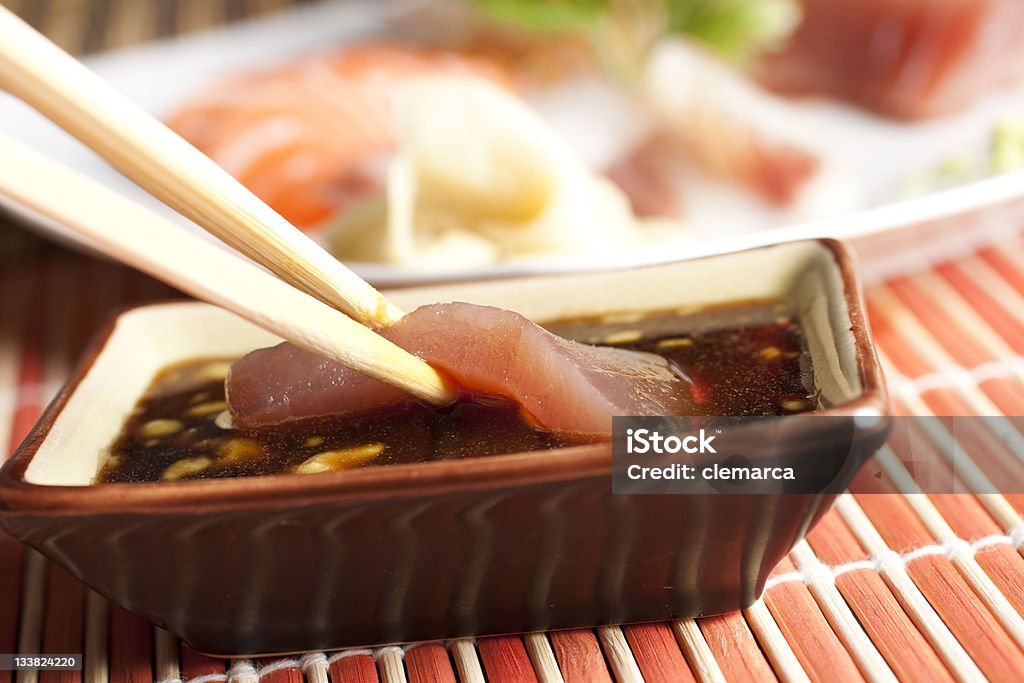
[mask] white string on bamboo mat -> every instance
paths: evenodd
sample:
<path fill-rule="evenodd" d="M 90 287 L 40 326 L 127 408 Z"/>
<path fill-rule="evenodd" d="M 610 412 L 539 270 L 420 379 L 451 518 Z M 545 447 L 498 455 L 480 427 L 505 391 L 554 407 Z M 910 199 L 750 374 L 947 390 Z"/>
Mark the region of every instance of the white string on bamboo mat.
<path fill-rule="evenodd" d="M 299 666 L 305 676 L 307 683 L 329 683 L 329 666 L 327 658 L 324 653 L 311 653 L 302 656 L 299 661 Z"/>
<path fill-rule="evenodd" d="M 956 454 L 950 446 L 954 441 L 947 429 L 938 421 L 932 420 L 920 423 L 936 448 L 951 465 L 955 465 L 958 476 L 963 480 L 997 523 L 1009 533 L 1013 530 L 1024 526 L 1024 519 L 1002 494 L 995 493 L 997 489 L 971 457 L 964 457 L 965 453 Z M 935 417 L 935 414 L 919 396 L 908 395 L 898 397 L 912 415 L 930 417 Z M 882 349 L 877 349 L 879 357 L 884 365 L 891 369 L 892 365 Z"/>
<path fill-rule="evenodd" d="M 865 631 L 845 600 L 836 587 L 833 576 L 826 565 L 820 561 L 806 540 L 801 540 L 791 551 L 790 556 L 804 575 L 807 586 L 822 612 L 856 662 L 858 667 L 868 680 L 874 683 L 897 683 L 897 678 Z"/>
<path fill-rule="evenodd" d="M 1015 350 L 998 335 L 961 295 L 934 272 L 918 275 L 927 296 L 931 297 L 933 304 L 944 309 L 961 329 L 961 333 L 972 337 L 989 353 L 998 357 L 1010 356 Z M 1024 435 L 1002 412 L 981 388 L 979 379 L 954 371 L 950 376 L 953 389 L 959 392 L 977 414 L 985 416 L 1006 443 L 1010 450 L 1019 460 L 1024 461 Z M 909 329 L 916 350 L 924 354 L 934 368 L 955 368 L 955 360 L 939 341 L 899 299 L 888 287 L 878 289 L 883 299 L 878 305 L 887 307 L 886 316 L 898 318 L 905 335 Z M 1019 367 L 1010 364 L 1007 368 L 1018 383 L 1024 384 L 1024 374 Z M 909 322 L 907 316 L 913 317 Z"/>
<path fill-rule="evenodd" d="M 929 390 L 968 383 L 979 383 L 987 380 L 1013 377 L 1024 381 L 1024 360 L 971 304 L 965 297 L 944 278 L 932 270 L 915 276 L 914 281 L 935 306 L 945 310 L 960 322 L 962 330 L 985 348 L 996 359 L 968 369 L 958 364 L 909 380 L 902 380 L 896 385 L 890 384 L 894 391 L 922 393 Z M 991 278 L 999 281 L 983 283 L 988 292 L 994 287 L 1010 287 L 996 273 L 990 272 Z M 903 316 L 915 314 L 904 309 L 898 312 Z"/>
<path fill-rule="evenodd" d="M 261 679 L 278 671 L 295 669 L 303 672 L 308 683 L 323 683 L 329 680 L 328 667 L 334 662 L 351 656 L 370 656 L 377 662 L 382 680 L 386 683 L 406 681 L 403 660 L 405 649 L 416 646 L 391 646 L 375 649 L 354 649 L 337 652 L 329 656 L 323 653 L 310 653 L 298 658 L 289 658 L 279 659 L 259 668 L 254 667 L 250 660 L 237 660 L 226 673 L 207 674 L 183 680 L 179 678 L 160 678 L 157 683 L 221 683 L 228 681 L 235 683 L 258 683 Z M 401 669 L 400 674 L 396 669 L 396 665 Z"/>
<path fill-rule="evenodd" d="M 913 345 L 915 353 L 923 357 L 928 364 L 935 368 L 952 368 L 958 365 L 950 354 L 888 287 L 884 286 L 872 290 L 871 300 L 894 324 L 900 326 L 901 338 Z M 961 396 L 976 415 L 990 416 L 994 419 L 1006 417 L 992 401 L 974 382 L 960 379 L 952 386 L 961 392 Z M 1012 432 L 1016 429 L 1008 421 L 1004 426 Z M 955 373 L 951 377 L 956 380 L 961 376 Z M 894 367 L 890 364 L 887 369 Z"/>
<path fill-rule="evenodd" d="M 980 670 L 908 574 L 905 561 L 896 561 L 901 557 L 891 549 L 851 494 L 845 493 L 837 499 L 836 508 L 856 538 L 877 564 L 878 571 L 898 601 L 955 676 L 961 680 L 985 680 Z"/>
<path fill-rule="evenodd" d="M 792 582 L 801 582 L 810 584 L 824 575 L 832 582 L 840 576 L 853 571 L 866 570 L 882 573 L 884 568 L 895 563 L 905 567 L 912 562 L 922 557 L 940 555 L 951 559 L 959 554 L 968 554 L 972 556 L 981 549 L 996 545 L 1006 545 L 1018 549 L 1024 546 L 1024 528 L 1013 529 L 1012 535 L 1002 534 L 988 536 L 969 542 L 958 538 L 946 543 L 925 545 L 903 553 L 888 550 L 870 558 L 836 565 L 829 565 L 819 562 L 802 569 L 778 574 L 769 578 L 764 586 L 766 591 L 780 584 Z"/>
<path fill-rule="evenodd" d="M 162 680 L 156 683 L 220 683 L 227 680 L 228 676 L 222 673 L 217 673 L 215 674 L 207 674 L 191 678 L 184 681 L 180 679 Z"/>
<path fill-rule="evenodd" d="M 227 680 L 230 683 L 257 683 L 260 678 L 251 660 L 247 659 L 239 659 L 234 661 L 227 673 Z"/>
<path fill-rule="evenodd" d="M 157 683 L 221 683 L 228 680 L 234 683 L 256 683 L 264 677 L 281 670 L 297 669 L 307 673 L 308 680 L 312 683 L 315 679 L 308 676 L 308 669 L 316 667 L 317 663 L 327 664 L 327 659 L 323 653 L 312 653 L 304 656 L 300 659 L 289 658 L 276 660 L 257 669 L 250 660 L 244 659 L 235 661 L 227 673 L 206 674 L 186 679 L 175 677 L 159 678 Z M 347 656 L 352 652 L 346 651 L 337 654 Z M 366 650 L 366 655 L 371 652 Z"/>
<path fill-rule="evenodd" d="M 207 674 L 184 680 L 184 683 L 221 683 L 225 681 L 256 681 L 277 671 L 291 669 L 301 670 L 306 676 L 309 683 L 325 683 L 329 680 L 328 667 L 334 662 L 347 657 L 359 655 L 374 656 L 374 651 L 369 649 L 354 649 L 337 652 L 328 657 L 323 653 L 312 653 L 304 655 L 300 659 L 289 658 L 277 660 L 257 669 L 247 660 L 240 660 L 233 665 L 228 673 Z M 160 679 L 158 683 L 183 683 L 179 678 Z"/>
<path fill-rule="evenodd" d="M 970 368 L 957 364 L 912 378 L 901 375 L 889 377 L 888 383 L 892 393 L 904 395 L 910 394 L 919 395 L 937 389 L 954 388 L 965 383 L 977 384 L 994 379 L 1003 379 L 1018 378 L 1024 375 L 1024 356 L 1014 355 L 982 363 Z"/>
<path fill-rule="evenodd" d="M 327 659 L 329 665 L 347 657 L 358 656 L 369 656 L 372 658 L 374 653 L 372 649 L 364 648 L 359 648 L 357 649 L 352 649 L 336 652 L 330 655 Z"/>
<path fill-rule="evenodd" d="M 1024 647 L 1024 620 L 1002 592 L 978 563 L 975 557 L 978 548 L 959 537 L 926 495 L 920 493 L 916 483 L 892 450 L 887 446 L 882 448 L 876 456 L 916 515 L 920 518 L 935 538 L 948 549 L 947 556 L 963 577 L 982 599 L 1019 646 Z M 1024 529 L 1018 528 L 1011 531 L 1018 540 L 1024 535 Z M 1003 537 L 1010 541 L 1010 534 L 985 537 L 982 541 Z"/>
<path fill-rule="evenodd" d="M 376 663 L 381 680 L 385 683 L 407 683 L 404 661 L 405 648 L 398 646 L 388 646 L 375 650 L 373 657 Z"/>

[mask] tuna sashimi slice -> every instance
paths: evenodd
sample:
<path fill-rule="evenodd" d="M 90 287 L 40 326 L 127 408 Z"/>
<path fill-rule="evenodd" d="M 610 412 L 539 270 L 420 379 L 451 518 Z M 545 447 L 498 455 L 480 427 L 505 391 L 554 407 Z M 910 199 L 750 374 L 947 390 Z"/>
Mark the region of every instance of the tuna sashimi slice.
<path fill-rule="evenodd" d="M 788 94 L 821 94 L 841 98 L 898 117 L 913 119 L 946 114 L 965 109 L 992 89 L 1024 79 L 1024 4 L 1019 0 L 802 0 L 803 20 L 785 48 L 762 59 L 758 75 L 769 87 Z"/>
<path fill-rule="evenodd" d="M 291 421 L 333 415 L 355 414 L 375 407 L 416 401 L 413 397 L 398 389 L 368 377 L 317 354 L 288 343 L 283 343 L 276 346 L 255 350 L 233 363 L 226 382 L 226 392 L 233 425 L 243 428 L 269 427 Z"/>
<path fill-rule="evenodd" d="M 691 407 L 688 385 L 658 356 L 613 348 L 588 346 L 558 337 L 516 313 L 492 307 L 460 303 L 427 305 L 414 311 L 380 334 L 441 370 L 468 393 L 507 397 L 515 400 L 538 427 L 559 434 L 601 439 L 611 434 L 611 417 L 617 415 L 685 415 Z M 227 380 L 228 402 L 235 424 L 242 427 L 269 426 L 303 418 L 361 412 L 413 399 L 394 389 L 288 343 L 251 353 L 235 363 Z"/>

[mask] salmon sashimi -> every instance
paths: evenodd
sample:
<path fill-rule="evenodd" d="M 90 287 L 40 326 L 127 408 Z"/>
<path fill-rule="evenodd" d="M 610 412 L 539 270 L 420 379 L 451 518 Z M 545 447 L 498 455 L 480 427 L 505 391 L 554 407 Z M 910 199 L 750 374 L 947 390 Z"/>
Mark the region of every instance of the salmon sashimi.
<path fill-rule="evenodd" d="M 758 88 L 706 50 L 682 40 L 666 40 L 653 52 L 642 89 L 657 119 L 663 144 L 676 145 L 680 157 L 689 159 L 700 168 L 719 178 L 744 186 L 774 205 L 783 206 L 794 204 L 820 171 L 820 157 L 789 121 L 789 104 Z"/>
<path fill-rule="evenodd" d="M 169 125 L 299 228 L 312 228 L 339 213 L 347 204 L 379 187 L 383 174 L 382 166 L 373 160 L 391 150 L 395 137 L 392 99 L 396 86 L 410 79 L 430 74 L 464 74 L 478 76 L 511 88 L 513 80 L 509 72 L 492 60 L 441 50 L 382 44 L 352 46 L 333 54 L 308 57 L 282 67 L 245 75 L 211 88 L 186 105 L 168 120 Z"/>
<path fill-rule="evenodd" d="M 517 313 L 497 308 L 461 303 L 424 305 L 380 333 L 441 371 L 469 394 L 508 398 L 517 402 L 531 423 L 553 433 L 587 439 L 609 438 L 614 415 L 683 415 L 692 409 L 689 387 L 660 356 L 612 348 L 585 345 L 556 336 Z M 414 399 L 401 392 L 288 343 L 254 352 L 235 362 L 226 382 L 227 396 L 233 422 L 240 427 L 257 428 L 312 417 L 352 414 Z"/>
<path fill-rule="evenodd" d="M 759 65 L 760 79 L 770 87 L 790 94 L 820 94 L 842 98 L 893 116 L 913 119 L 953 112 L 965 108 L 979 96 L 1000 85 L 1024 78 L 1024 3 L 1019 0 L 802 0 L 804 19 L 784 50 L 766 56 Z"/>

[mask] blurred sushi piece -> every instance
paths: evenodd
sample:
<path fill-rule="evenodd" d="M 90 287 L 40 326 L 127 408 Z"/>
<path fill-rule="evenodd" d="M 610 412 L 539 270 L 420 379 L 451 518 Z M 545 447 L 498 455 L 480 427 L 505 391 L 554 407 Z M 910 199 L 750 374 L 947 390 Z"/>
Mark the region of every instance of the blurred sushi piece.
<path fill-rule="evenodd" d="M 793 105 L 760 89 L 736 70 L 709 51 L 690 41 L 668 38 L 652 52 L 641 90 L 656 118 L 663 146 L 674 146 L 680 158 L 687 158 L 708 173 L 751 190 L 768 203 L 784 207 L 798 201 L 810 182 L 820 172 L 821 156 L 793 123 Z"/>
<path fill-rule="evenodd" d="M 559 134 L 524 100 L 484 79 L 461 76 L 433 76 L 407 81 L 396 94 L 398 148 L 390 165 L 386 190 L 349 210 L 324 233 L 332 252 L 342 258 L 424 268 L 472 267 L 545 254 L 610 254 L 651 241 L 685 237 L 686 231 L 679 225 L 637 220 L 626 194 L 604 175 L 589 168 Z"/>
<path fill-rule="evenodd" d="M 239 75 L 196 96 L 169 119 L 168 124 L 300 229 L 311 229 L 338 214 L 345 206 L 375 190 L 383 182 L 384 164 L 376 158 L 392 151 L 394 144 L 393 95 L 397 86 L 410 78 L 441 74 L 474 75 L 511 88 L 513 77 L 493 60 L 450 51 L 381 43 L 350 46 L 329 55 L 315 55 L 266 71 Z"/>
<path fill-rule="evenodd" d="M 1019 0 L 802 0 L 804 18 L 784 49 L 763 56 L 758 66 L 759 78 L 768 86 L 786 94 L 816 94 L 844 99 L 895 117 L 916 119 L 956 112 L 995 88 L 1024 78 L 1024 3 Z"/>

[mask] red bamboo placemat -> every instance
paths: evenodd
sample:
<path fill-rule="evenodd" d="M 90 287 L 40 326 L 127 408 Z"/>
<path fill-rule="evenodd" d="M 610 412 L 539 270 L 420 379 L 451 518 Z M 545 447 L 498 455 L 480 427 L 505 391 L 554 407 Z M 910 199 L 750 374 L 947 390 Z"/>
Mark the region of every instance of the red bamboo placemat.
<path fill-rule="evenodd" d="M 875 681 L 1024 680 L 1024 495 L 902 493 L 884 495 L 847 494 L 772 575 L 762 599 L 744 612 L 693 620 L 487 638 L 257 660 L 219 660 L 196 654 L 171 636 L 102 599 L 32 551 L 0 533 L 0 652 L 85 653 L 84 672 L 19 672 L 16 681 L 166 681 L 262 683 L 349 681 L 575 681 L 870 680 Z M 873 288 L 868 296 L 872 323 L 899 412 L 910 414 L 1024 415 L 1024 245 L 993 249 Z M 23 252 L 0 268 L 0 440 L 13 449 L 29 430 L 95 328 L 117 306 L 175 295 L 162 285 L 118 266 L 57 250 Z M 877 459 L 895 482 L 903 465 L 888 448 Z M 1020 431 L 1024 420 L 1011 416 L 1008 423 Z M 0 672 L 0 683 L 12 680 L 11 672 Z"/>

